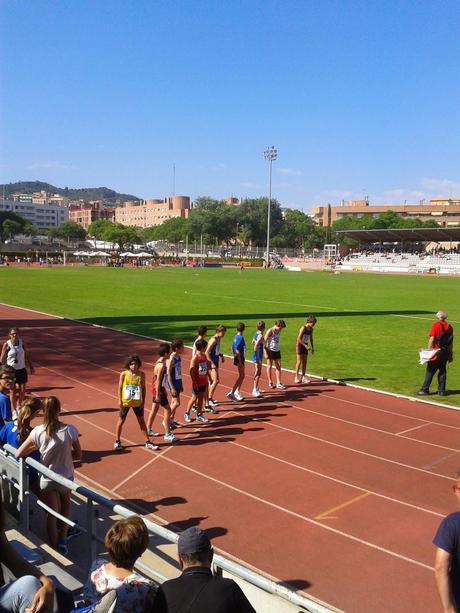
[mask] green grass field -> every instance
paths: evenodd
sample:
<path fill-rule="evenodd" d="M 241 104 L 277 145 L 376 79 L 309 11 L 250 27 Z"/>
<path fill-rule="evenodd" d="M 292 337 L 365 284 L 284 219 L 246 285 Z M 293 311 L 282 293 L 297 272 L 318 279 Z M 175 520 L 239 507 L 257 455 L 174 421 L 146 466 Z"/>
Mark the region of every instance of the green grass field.
<path fill-rule="evenodd" d="M 228 354 L 235 324 L 241 320 L 247 324 L 246 341 L 250 340 L 257 320 L 264 319 L 269 327 L 279 316 L 286 320 L 287 327 L 282 336 L 283 365 L 292 368 L 295 363 L 295 339 L 306 314 L 314 313 L 318 318 L 315 334 L 316 353 L 308 359 L 310 372 L 375 388 L 412 395 L 420 386 L 424 375 L 424 367 L 418 365 L 418 349 L 426 344 L 429 327 L 435 312 L 441 308 L 447 310 L 453 327 L 460 319 L 460 282 L 455 278 L 341 273 L 289 273 L 285 271 L 162 268 L 153 270 L 88 268 L 61 269 L 9 268 L 0 269 L 0 288 L 3 302 L 164 339 L 181 338 L 188 344 L 193 341 L 197 324 L 207 324 L 211 332 L 215 324 L 222 323 L 230 328 L 222 346 Z M 448 396 L 442 401 L 460 406 L 459 365 L 454 360 L 448 371 Z"/>

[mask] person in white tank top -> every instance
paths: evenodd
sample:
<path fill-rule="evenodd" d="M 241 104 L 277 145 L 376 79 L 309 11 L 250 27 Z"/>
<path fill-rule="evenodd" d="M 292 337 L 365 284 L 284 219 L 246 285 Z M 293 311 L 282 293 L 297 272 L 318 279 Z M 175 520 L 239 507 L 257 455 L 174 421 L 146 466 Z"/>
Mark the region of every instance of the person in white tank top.
<path fill-rule="evenodd" d="M 265 333 L 264 340 L 264 345 L 267 364 L 268 388 L 274 388 L 273 377 L 272 373 L 273 365 L 275 365 L 276 383 L 276 389 L 285 389 L 286 386 L 281 383 L 281 362 L 280 339 L 280 333 L 286 326 L 285 321 L 281 319 L 276 321 L 274 325 Z"/>
<path fill-rule="evenodd" d="M 23 341 L 20 337 L 19 329 L 16 326 L 9 331 L 9 340 L 5 342 L 2 348 L 0 359 L 1 365 L 9 365 L 15 369 L 15 385 L 11 393 L 10 398 L 13 411 L 18 409 L 24 400 L 28 378 L 27 367 L 32 375 L 33 373 L 33 366 Z"/>

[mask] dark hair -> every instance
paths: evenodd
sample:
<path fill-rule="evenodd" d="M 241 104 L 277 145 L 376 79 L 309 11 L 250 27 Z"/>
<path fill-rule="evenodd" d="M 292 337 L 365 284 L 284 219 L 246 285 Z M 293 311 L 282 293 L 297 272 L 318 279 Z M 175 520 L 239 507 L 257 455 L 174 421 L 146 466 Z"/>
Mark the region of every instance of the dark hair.
<path fill-rule="evenodd" d="M 200 325 L 197 330 L 197 335 L 199 336 L 203 336 L 207 334 L 207 326 L 203 325 Z"/>
<path fill-rule="evenodd" d="M 149 535 L 144 522 L 139 516 L 130 516 L 132 517 L 122 519 L 115 522 L 105 535 L 104 543 L 110 556 L 110 560 L 117 566 L 123 568 L 131 569 L 136 561 L 144 552 L 147 548 L 149 539 Z"/>
<path fill-rule="evenodd" d="M 19 336 L 19 328 L 17 327 L 13 327 L 9 330 L 9 334 L 10 336 L 12 332 L 16 332 Z"/>
<path fill-rule="evenodd" d="M 50 437 L 52 437 L 56 430 L 59 423 L 58 417 L 61 409 L 61 405 L 59 400 L 56 396 L 51 396 L 43 399 L 43 413 L 44 415 L 43 424 L 46 434 Z"/>
<path fill-rule="evenodd" d="M 2 377 L 4 375 L 10 375 L 14 376 L 15 374 L 15 370 L 12 366 L 6 365 L 4 365 L 0 367 L 0 377 Z"/>
<path fill-rule="evenodd" d="M 217 325 L 215 329 L 216 333 L 219 332 L 226 332 L 227 329 L 225 325 L 220 324 L 218 325 Z"/>
<path fill-rule="evenodd" d="M 20 407 L 17 419 L 18 431 L 19 439 L 21 443 L 26 439 L 29 434 L 31 429 L 30 422 L 34 415 L 42 409 L 42 399 L 37 397 L 32 397 L 25 400 Z"/>
<path fill-rule="evenodd" d="M 205 551 L 190 553 L 179 554 L 185 566 L 190 566 L 196 563 L 203 565 L 209 564 L 209 550 Z"/>
<path fill-rule="evenodd" d="M 140 368 L 142 364 L 140 357 L 136 354 L 129 355 L 125 362 L 125 368 L 128 369 L 131 363 L 134 362 L 136 363 L 138 368 Z"/>
<path fill-rule="evenodd" d="M 317 322 L 317 318 L 313 315 L 309 315 L 307 318 L 307 323 L 315 323 Z"/>
<path fill-rule="evenodd" d="M 171 341 L 171 346 L 170 344 L 171 350 L 171 351 L 175 351 L 180 348 L 184 346 L 184 344 L 182 340 L 180 339 L 175 339 Z"/>
<path fill-rule="evenodd" d="M 284 320 L 282 319 L 280 319 L 275 322 L 275 325 L 279 327 L 284 328 L 286 327 L 286 324 Z"/>
<path fill-rule="evenodd" d="M 256 329 L 260 331 L 264 329 L 265 329 L 266 326 L 265 321 L 261 320 L 257 323 L 256 328 Z"/>
<path fill-rule="evenodd" d="M 164 343 L 160 343 L 158 350 L 158 355 L 162 357 L 167 354 L 171 352 L 171 347 L 169 343 L 163 342 Z"/>
<path fill-rule="evenodd" d="M 197 351 L 201 351 L 205 349 L 206 348 L 208 344 L 206 340 L 204 339 L 200 339 L 195 342 L 195 347 Z"/>
<path fill-rule="evenodd" d="M 239 332 L 243 332 L 245 329 L 245 324 L 241 322 L 237 324 L 236 329 Z"/>

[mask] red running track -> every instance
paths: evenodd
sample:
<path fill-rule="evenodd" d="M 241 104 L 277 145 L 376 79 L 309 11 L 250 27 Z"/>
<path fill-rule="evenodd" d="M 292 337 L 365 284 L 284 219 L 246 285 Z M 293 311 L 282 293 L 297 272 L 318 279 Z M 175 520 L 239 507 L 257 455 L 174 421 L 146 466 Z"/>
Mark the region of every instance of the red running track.
<path fill-rule="evenodd" d="M 388 613 L 441 610 L 434 582 L 432 537 L 442 517 L 456 508 L 451 491 L 452 475 L 459 465 L 460 412 L 319 381 L 308 386 L 291 385 L 292 373 L 285 373 L 286 391 L 274 391 L 257 400 L 250 397 L 252 379 L 248 375 L 244 389 L 248 401 L 236 404 L 224 401 L 208 425 L 187 424 L 176 432 L 179 440 L 174 446 L 161 444 L 161 452 L 146 451 L 134 417 L 129 415 L 124 430 L 125 453 L 113 452 L 118 374 L 127 355 L 136 351 L 141 357 L 150 380 L 157 341 L 11 307 L 0 305 L 1 331 L 5 338 L 9 325 L 19 325 L 38 369 L 30 382 L 33 393 L 59 395 L 68 421 L 75 424 L 82 434 L 83 462 L 77 471 L 78 479 L 114 499 L 119 499 L 176 530 L 196 524 L 208 529 L 218 550 L 323 602 L 350 613 Z M 230 359 L 223 365 L 217 399 L 224 399 L 236 374 Z M 186 393 L 191 388 L 186 377 Z"/>

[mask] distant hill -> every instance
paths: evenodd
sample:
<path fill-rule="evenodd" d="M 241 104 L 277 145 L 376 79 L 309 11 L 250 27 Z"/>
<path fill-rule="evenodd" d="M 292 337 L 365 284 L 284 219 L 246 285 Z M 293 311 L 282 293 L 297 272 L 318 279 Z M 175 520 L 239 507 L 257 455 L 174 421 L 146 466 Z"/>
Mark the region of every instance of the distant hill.
<path fill-rule="evenodd" d="M 67 187 L 63 188 L 57 187 L 45 182 L 37 181 L 25 181 L 5 184 L 0 184 L 0 194 L 3 195 L 4 188 L 5 198 L 12 194 L 17 192 L 30 194 L 35 192 L 44 191 L 53 194 L 58 194 L 69 200 L 75 200 L 79 199 L 90 200 L 102 200 L 113 204 L 117 201 L 136 200 L 141 200 L 134 195 L 119 193 L 106 187 L 72 189 Z"/>

